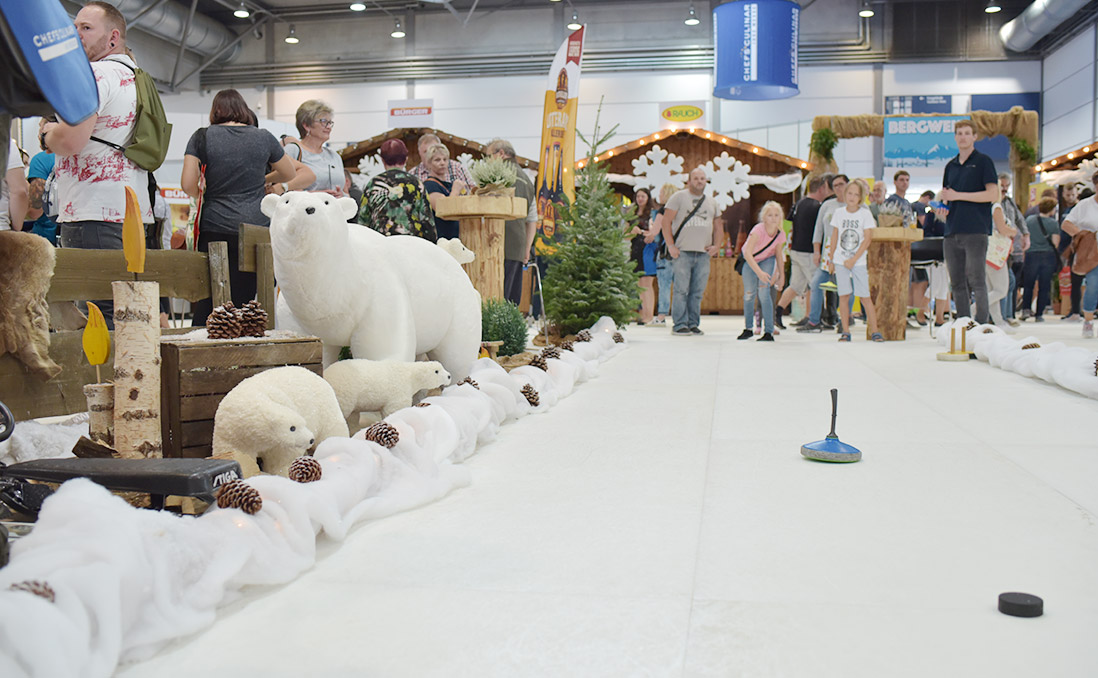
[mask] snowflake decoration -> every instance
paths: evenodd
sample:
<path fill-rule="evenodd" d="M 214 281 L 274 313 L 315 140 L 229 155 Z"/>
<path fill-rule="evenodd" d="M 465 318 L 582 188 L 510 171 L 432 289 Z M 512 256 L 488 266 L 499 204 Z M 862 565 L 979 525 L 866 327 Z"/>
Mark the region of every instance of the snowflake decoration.
<path fill-rule="evenodd" d="M 359 189 L 363 189 L 373 177 L 384 171 L 384 166 L 380 157 L 380 152 L 373 155 L 364 155 L 360 160 L 358 165 L 359 171 L 358 175 L 352 174 L 352 181 Z"/>
<path fill-rule="evenodd" d="M 461 154 L 456 158 L 457 162 L 463 166 L 468 173 L 474 160 L 474 158 L 470 153 L 466 152 Z"/>
<path fill-rule="evenodd" d="M 683 172 L 684 159 L 663 149 L 658 145 L 654 145 L 651 149 L 632 161 L 634 175 L 638 177 L 634 185 L 637 189 L 644 187 L 658 191 L 665 184 L 671 183 L 677 189 L 684 188 L 687 177 Z"/>
<path fill-rule="evenodd" d="M 737 160 L 725 151 L 721 155 L 706 163 L 705 167 L 709 178 L 709 189 L 721 212 L 737 202 L 749 198 L 749 180 L 748 176 L 751 168 Z"/>

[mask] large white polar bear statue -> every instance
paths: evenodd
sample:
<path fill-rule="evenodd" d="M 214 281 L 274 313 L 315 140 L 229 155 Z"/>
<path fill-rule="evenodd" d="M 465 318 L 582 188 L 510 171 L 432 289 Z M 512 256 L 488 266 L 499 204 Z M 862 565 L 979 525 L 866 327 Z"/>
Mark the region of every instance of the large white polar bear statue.
<path fill-rule="evenodd" d="M 349 346 L 355 359 L 412 361 L 422 354 L 441 363 L 456 381 L 466 377 L 478 356 L 481 336 L 481 301 L 465 272 L 448 252 L 428 241 L 414 236 L 384 236 L 372 229 L 346 222 L 357 212 L 354 200 L 321 193 L 290 192 L 281 196 L 268 194 L 261 203 L 263 214 L 269 215 L 275 274 L 280 290 L 276 311 L 276 327 L 318 336 L 324 345 L 324 366 L 334 363 L 342 346 Z"/>

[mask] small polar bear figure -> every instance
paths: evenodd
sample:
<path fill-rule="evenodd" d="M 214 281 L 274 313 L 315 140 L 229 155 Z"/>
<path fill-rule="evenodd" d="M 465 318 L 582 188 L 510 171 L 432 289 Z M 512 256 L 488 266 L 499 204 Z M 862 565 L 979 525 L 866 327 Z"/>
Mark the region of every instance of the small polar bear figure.
<path fill-rule="evenodd" d="M 449 239 L 443 238 L 438 238 L 437 245 L 452 256 L 460 264 L 467 264 L 475 261 L 475 253 L 467 248 L 458 238 Z"/>
<path fill-rule="evenodd" d="M 441 362 L 455 379 L 465 378 L 478 356 L 481 337 L 481 299 L 466 273 L 449 252 L 422 238 L 402 235 L 385 236 L 372 229 L 346 223 L 358 211 L 354 199 L 294 191 L 281 196 L 270 194 L 261 201 L 261 210 L 269 217 L 275 276 L 280 288 L 276 309 L 276 327 L 319 337 L 324 347 L 323 364 L 334 364 L 341 347 L 349 346 L 355 358 L 412 362 L 420 355 Z"/>
<path fill-rule="evenodd" d="M 239 462 L 246 478 L 259 472 L 286 476 L 294 458 L 308 455 L 324 440 L 330 437 L 347 437 L 349 432 L 334 391 L 326 380 L 310 370 L 295 365 L 270 369 L 245 379 L 235 386 L 220 402 L 214 418 L 213 457 L 232 458 Z"/>
<path fill-rule="evenodd" d="M 349 359 L 336 362 L 324 370 L 324 379 L 331 385 L 342 412 L 351 428 L 356 428 L 359 412 L 380 412 L 382 419 L 403 408 L 411 407 L 414 395 L 421 390 L 429 390 L 451 384 L 451 377 L 442 364 L 436 361 L 405 362 L 395 361 L 375 361 L 363 359 Z"/>

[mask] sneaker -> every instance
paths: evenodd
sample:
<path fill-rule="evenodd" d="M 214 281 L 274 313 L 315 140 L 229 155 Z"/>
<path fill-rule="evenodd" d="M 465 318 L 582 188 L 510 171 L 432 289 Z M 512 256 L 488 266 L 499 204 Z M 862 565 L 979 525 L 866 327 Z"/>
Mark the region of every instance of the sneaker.
<path fill-rule="evenodd" d="M 775 319 L 774 323 L 774 327 L 775 327 L 779 329 L 786 329 L 786 326 L 782 323 L 780 319 Z"/>
<path fill-rule="evenodd" d="M 687 328 L 672 329 L 672 334 L 678 336 L 691 336 L 694 334 Z"/>
<path fill-rule="evenodd" d="M 741 333 L 737 338 L 737 340 L 743 340 L 750 339 L 753 335 L 752 329 L 744 329 Z"/>
<path fill-rule="evenodd" d="M 1020 321 L 1014 318 L 1007 318 L 1006 320 L 1007 324 L 1011 326 L 1012 327 L 1018 327 L 1021 325 Z"/>
<path fill-rule="evenodd" d="M 822 325 L 818 323 L 814 324 L 815 323 L 808 322 L 802 327 L 797 328 L 796 332 L 803 333 L 821 333 L 823 329 Z"/>
<path fill-rule="evenodd" d="M 756 340 L 762 342 L 773 342 L 774 339 L 771 333 L 765 333 Z"/>
<path fill-rule="evenodd" d="M 793 327 L 798 328 L 806 326 L 810 323 L 808 316 L 805 316 L 800 320 L 792 324 Z"/>
<path fill-rule="evenodd" d="M 1019 314 L 1018 318 L 1020 321 L 1024 321 L 1035 316 L 1032 311 L 1028 309 L 1022 309 Z"/>
<path fill-rule="evenodd" d="M 825 321 L 821 321 L 820 326 L 823 330 L 828 330 L 835 329 L 837 324 L 830 323 Z"/>
<path fill-rule="evenodd" d="M 1061 318 L 1062 321 L 1072 323 L 1076 323 L 1083 322 L 1083 318 L 1079 315 L 1073 313 L 1068 315 Z"/>
<path fill-rule="evenodd" d="M 691 327 L 693 328 L 689 328 L 689 330 L 692 334 L 697 335 L 704 335 L 704 332 L 698 327 Z"/>
<path fill-rule="evenodd" d="M 651 322 L 654 324 L 659 324 L 663 325 L 666 321 L 664 317 L 657 317 Z"/>
<path fill-rule="evenodd" d="M 1046 321 L 1042 315 L 1038 315 L 1034 317 L 1034 321 L 1038 323 L 1042 323 Z"/>
<path fill-rule="evenodd" d="M 1092 321 L 1084 321 L 1082 329 L 1082 338 L 1095 338 L 1094 326 Z"/>

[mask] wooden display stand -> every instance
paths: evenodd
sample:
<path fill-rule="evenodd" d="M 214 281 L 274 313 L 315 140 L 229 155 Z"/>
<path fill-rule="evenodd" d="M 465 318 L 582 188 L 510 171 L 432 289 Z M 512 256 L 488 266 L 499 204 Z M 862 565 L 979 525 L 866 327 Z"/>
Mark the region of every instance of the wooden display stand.
<path fill-rule="evenodd" d="M 528 212 L 527 201 L 523 198 L 504 196 L 473 195 L 441 197 L 436 201 L 435 214 L 441 218 L 460 221 L 460 238 L 463 244 L 475 254 L 476 258 L 472 263 L 462 265 L 483 300 L 503 298 L 505 221 L 525 217 Z"/>
<path fill-rule="evenodd" d="M 701 303 L 701 314 L 737 314 L 743 312 L 743 283 L 742 278 L 734 269 L 735 258 L 725 257 L 713 257 L 710 261 L 710 270 L 707 285 Z"/>
<path fill-rule="evenodd" d="M 286 365 L 298 365 L 322 375 L 322 346 L 319 340 L 311 337 L 273 338 L 233 341 L 187 340 L 177 337 L 166 336 L 161 339 L 162 431 L 164 457 L 203 458 L 211 455 L 214 414 L 223 397 L 242 380 L 271 368 Z"/>
<path fill-rule="evenodd" d="M 886 341 L 901 341 L 905 339 L 909 291 L 910 243 L 922 240 L 923 233 L 920 228 L 873 228 L 872 240 L 868 252 L 868 272 L 871 296 L 876 310 L 878 330 Z M 866 332 L 869 340 L 869 329 L 867 325 Z"/>

